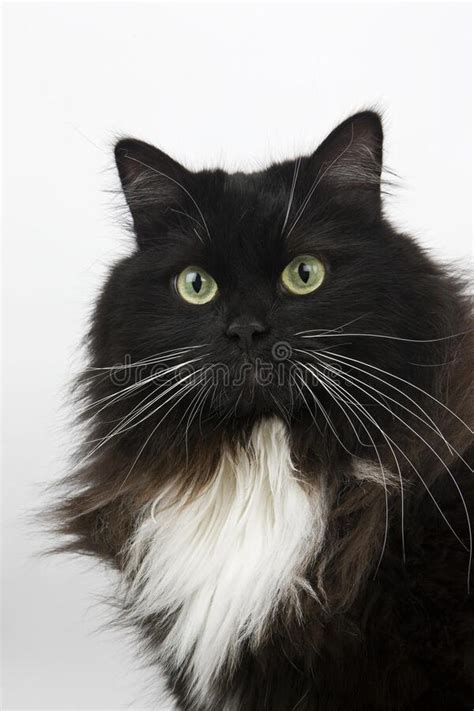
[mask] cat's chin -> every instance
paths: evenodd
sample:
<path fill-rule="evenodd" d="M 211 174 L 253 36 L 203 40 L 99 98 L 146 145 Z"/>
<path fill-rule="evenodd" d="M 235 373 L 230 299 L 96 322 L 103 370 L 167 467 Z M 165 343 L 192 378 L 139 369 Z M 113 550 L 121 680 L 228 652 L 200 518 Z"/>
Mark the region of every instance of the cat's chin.
<path fill-rule="evenodd" d="M 272 406 L 266 401 L 258 399 L 246 399 L 242 398 L 233 409 L 234 417 L 239 418 L 259 417 L 266 416 L 271 416 L 278 413 L 278 409 L 275 404 Z"/>
<path fill-rule="evenodd" d="M 281 396 L 271 392 L 269 388 L 254 388 L 249 386 L 245 386 L 239 389 L 233 388 L 221 393 L 219 397 L 215 398 L 212 410 L 213 416 L 224 417 L 243 418 L 247 419 L 252 418 L 270 417 L 275 415 L 280 416 L 288 407 L 289 403 L 281 402 Z"/>
<path fill-rule="evenodd" d="M 221 387 L 217 388 L 205 407 L 212 416 L 226 418 L 232 417 L 239 418 L 247 418 L 277 415 L 281 417 L 284 412 L 291 411 L 298 400 L 297 393 L 291 390 L 288 384 L 289 374 L 284 364 L 277 364 L 251 357 L 246 354 L 242 354 L 241 358 L 234 367 L 230 368 L 223 381 Z"/>

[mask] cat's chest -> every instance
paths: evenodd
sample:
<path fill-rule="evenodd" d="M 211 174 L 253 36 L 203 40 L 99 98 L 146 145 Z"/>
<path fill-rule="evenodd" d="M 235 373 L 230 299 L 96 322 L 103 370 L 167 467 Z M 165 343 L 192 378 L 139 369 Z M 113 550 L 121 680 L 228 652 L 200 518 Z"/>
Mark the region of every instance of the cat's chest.
<path fill-rule="evenodd" d="M 205 696 L 213 678 L 227 661 L 235 656 L 243 639 L 256 645 L 265 633 L 272 613 L 279 604 L 296 604 L 300 589 L 309 585 L 303 578 L 308 559 L 317 553 L 324 535 L 326 515 L 323 496 L 304 488 L 292 463 L 285 427 L 277 419 L 262 423 L 253 431 L 248 451 L 241 450 L 235 457 L 224 451 L 210 487 L 199 497 L 184 505 L 168 504 L 166 498 L 155 503 L 138 527 L 131 551 L 130 564 L 135 581 L 132 592 L 136 614 L 143 617 L 150 614 L 169 615 L 172 623 L 162 648 L 162 654 L 180 664 L 189 659 L 197 695 Z"/>

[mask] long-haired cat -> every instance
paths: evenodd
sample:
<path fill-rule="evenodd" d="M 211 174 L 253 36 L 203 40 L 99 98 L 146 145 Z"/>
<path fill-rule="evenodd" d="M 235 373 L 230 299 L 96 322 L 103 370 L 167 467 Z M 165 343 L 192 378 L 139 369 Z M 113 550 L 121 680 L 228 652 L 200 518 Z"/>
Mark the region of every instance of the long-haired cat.
<path fill-rule="evenodd" d="M 164 672 L 177 708 L 188 711 L 343 711 L 471 708 L 474 704 L 474 605 L 471 591 L 474 482 L 472 471 L 472 313 L 462 280 L 389 224 L 382 209 L 382 127 L 378 115 L 369 111 L 354 115 L 338 126 L 314 153 L 249 174 L 207 170 L 193 173 L 153 146 L 132 139 L 120 140 L 114 154 L 133 225 L 136 250 L 113 268 L 97 303 L 89 334 L 90 362 L 79 383 L 88 435 L 55 513 L 59 529 L 69 537 L 63 548 L 96 556 L 118 569 L 123 583 L 117 594 L 125 619 L 136 626 L 148 659 Z"/>

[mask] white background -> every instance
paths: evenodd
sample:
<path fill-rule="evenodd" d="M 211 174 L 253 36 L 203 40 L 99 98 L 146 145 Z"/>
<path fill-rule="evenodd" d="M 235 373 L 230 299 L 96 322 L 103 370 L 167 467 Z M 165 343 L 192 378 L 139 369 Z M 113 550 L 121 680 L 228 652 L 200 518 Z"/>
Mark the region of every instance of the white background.
<path fill-rule="evenodd" d="M 471 253 L 471 27 L 469 6 L 452 4 L 281 4 L 188 4 L 75 4 L 8 5 L 5 10 L 4 154 L 6 159 L 5 184 L 4 256 L 6 293 L 4 383 L 6 402 L 3 491 L 4 709 L 110 709 L 146 707 L 146 673 L 139 670 L 126 635 L 97 630 L 107 619 L 107 610 L 99 598 L 111 588 L 107 574 L 94 564 L 60 557 L 47 561 L 31 557 L 46 544 L 27 517 L 39 500 L 42 485 L 65 472 L 70 437 L 67 427 L 67 383 L 81 362 L 80 341 L 93 300 L 108 265 L 127 250 L 130 238 L 121 229 L 115 200 L 106 190 L 117 187 L 111 151 L 115 136 L 130 134 L 156 144 L 193 168 L 219 164 L 231 169 L 253 169 L 271 160 L 314 149 L 323 136 L 351 112 L 374 104 L 385 111 L 386 162 L 400 177 L 401 186 L 387 208 L 397 225 L 409 229 L 438 255 L 464 263 Z"/>

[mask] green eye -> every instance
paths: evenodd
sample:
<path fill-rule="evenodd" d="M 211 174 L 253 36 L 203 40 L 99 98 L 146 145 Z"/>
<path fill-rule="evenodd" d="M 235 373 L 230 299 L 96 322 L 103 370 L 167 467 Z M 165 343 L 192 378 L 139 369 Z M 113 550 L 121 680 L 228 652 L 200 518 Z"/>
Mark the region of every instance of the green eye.
<path fill-rule="evenodd" d="M 215 297 L 218 291 L 218 287 L 215 280 L 201 268 L 190 266 L 182 271 L 178 276 L 176 280 L 176 288 L 179 295 L 186 301 L 193 304 L 199 305 L 207 303 Z"/>
<path fill-rule="evenodd" d="M 292 260 L 283 271 L 281 275 L 281 281 L 286 290 L 295 295 L 303 295 L 311 293 L 321 286 L 325 276 L 325 269 L 323 264 L 320 260 L 313 256 L 307 255 L 301 255 Z"/>

